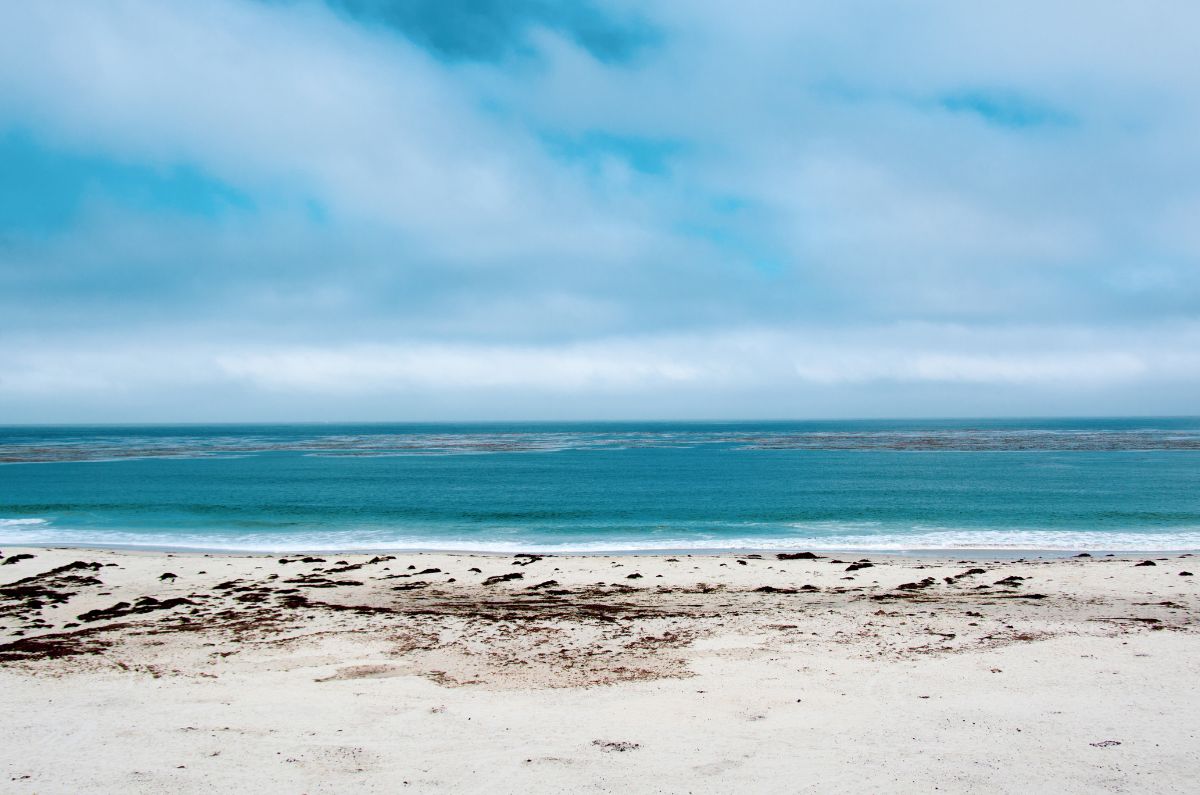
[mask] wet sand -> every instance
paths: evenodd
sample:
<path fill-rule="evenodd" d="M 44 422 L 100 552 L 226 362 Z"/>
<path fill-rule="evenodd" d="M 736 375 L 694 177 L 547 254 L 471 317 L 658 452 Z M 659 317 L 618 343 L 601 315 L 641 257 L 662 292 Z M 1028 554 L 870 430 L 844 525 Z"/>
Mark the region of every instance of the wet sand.
<path fill-rule="evenodd" d="M 1187 555 L 998 559 L 980 553 L 937 558 L 821 554 L 815 558 L 756 555 L 518 556 L 414 553 L 265 556 L 5 548 L 0 570 L 0 790 L 18 792 L 245 790 L 311 792 L 426 790 L 679 792 L 880 790 L 1193 791 L 1200 769 L 1197 680 L 1200 670 L 1196 571 L 1200 558 Z"/>

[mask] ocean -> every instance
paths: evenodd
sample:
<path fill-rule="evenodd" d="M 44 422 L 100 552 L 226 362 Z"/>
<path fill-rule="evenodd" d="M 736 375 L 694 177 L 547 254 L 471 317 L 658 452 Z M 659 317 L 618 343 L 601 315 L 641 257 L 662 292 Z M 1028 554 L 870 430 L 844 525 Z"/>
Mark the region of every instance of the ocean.
<path fill-rule="evenodd" d="M 0 549 L 5 545 L 80 545 L 254 551 L 415 549 L 556 552 L 759 549 L 912 551 L 959 549 L 1138 551 L 1200 549 L 1200 419 L 1196 418 L 798 422 L 216 425 L 0 428 Z"/>

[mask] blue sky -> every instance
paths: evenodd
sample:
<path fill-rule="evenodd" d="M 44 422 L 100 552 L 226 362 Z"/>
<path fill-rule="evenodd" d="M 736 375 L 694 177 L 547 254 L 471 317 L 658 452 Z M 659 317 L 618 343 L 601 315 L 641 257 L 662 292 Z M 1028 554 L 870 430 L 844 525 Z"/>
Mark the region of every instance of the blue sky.
<path fill-rule="evenodd" d="M 468 0 L 213 0 L 197 3 L 138 0 L 3 4 L 0 13 L 0 422 L 1194 414 L 1200 402 L 1200 82 L 1193 38 L 1200 12 L 1191 2 L 789 2 Z"/>

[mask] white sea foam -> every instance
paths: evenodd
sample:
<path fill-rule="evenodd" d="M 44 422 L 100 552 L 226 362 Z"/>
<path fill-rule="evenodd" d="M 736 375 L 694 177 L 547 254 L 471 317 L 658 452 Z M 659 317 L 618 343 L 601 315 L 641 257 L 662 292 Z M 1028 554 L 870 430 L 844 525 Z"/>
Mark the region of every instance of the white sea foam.
<path fill-rule="evenodd" d="M 796 528 L 799 533 L 726 536 L 708 531 L 700 535 L 667 534 L 614 536 L 588 539 L 536 538 L 517 534 L 476 536 L 352 529 L 285 533 L 179 532 L 139 532 L 91 528 L 85 529 L 56 527 L 44 519 L 0 519 L 0 544 L 32 546 L 91 546 L 270 553 L 310 551 L 390 551 L 403 550 L 492 552 L 583 553 L 654 551 L 785 550 L 911 552 L 935 550 L 1012 550 L 1145 552 L 1200 550 L 1200 528 L 1177 528 L 1158 532 L 974 529 L 897 530 L 884 528 L 876 523 L 809 523 Z"/>

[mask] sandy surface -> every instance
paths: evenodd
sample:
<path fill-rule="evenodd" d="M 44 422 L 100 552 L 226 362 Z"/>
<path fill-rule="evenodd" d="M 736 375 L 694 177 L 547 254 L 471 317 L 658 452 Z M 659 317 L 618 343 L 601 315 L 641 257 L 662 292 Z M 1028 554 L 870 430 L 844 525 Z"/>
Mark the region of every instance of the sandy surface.
<path fill-rule="evenodd" d="M 432 791 L 794 792 L 798 791 L 1195 792 L 1200 783 L 1200 640 L 1196 578 L 1179 574 L 1200 568 L 1200 557 L 1102 557 L 997 562 L 979 554 L 952 559 L 870 557 L 873 566 L 846 571 L 861 555 L 778 561 L 774 555 L 525 557 L 448 554 L 241 556 L 5 548 L 0 569 L 0 792 L 261 792 Z"/>

